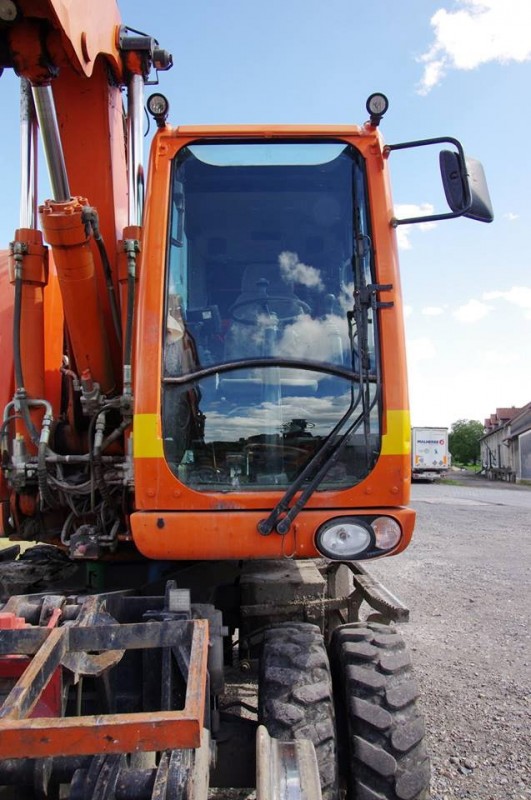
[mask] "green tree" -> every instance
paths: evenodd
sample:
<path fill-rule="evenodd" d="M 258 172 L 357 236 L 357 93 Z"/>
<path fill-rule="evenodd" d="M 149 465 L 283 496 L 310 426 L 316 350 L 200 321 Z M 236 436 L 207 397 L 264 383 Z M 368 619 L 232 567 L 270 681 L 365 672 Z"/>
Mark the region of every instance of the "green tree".
<path fill-rule="evenodd" d="M 480 439 L 484 433 L 484 427 L 482 423 L 477 420 L 471 420 L 461 419 L 452 424 L 449 436 L 449 448 L 453 461 L 465 464 L 473 463 L 475 465 L 479 459 L 480 451 Z"/>

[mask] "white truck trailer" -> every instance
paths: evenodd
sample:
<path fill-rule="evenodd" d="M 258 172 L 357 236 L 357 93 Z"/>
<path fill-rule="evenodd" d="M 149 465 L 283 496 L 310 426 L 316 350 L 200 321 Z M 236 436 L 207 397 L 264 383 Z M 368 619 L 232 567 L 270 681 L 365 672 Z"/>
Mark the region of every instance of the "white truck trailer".
<path fill-rule="evenodd" d="M 448 434 L 448 429 L 441 427 L 412 427 L 412 436 L 411 452 L 412 460 L 412 480 L 428 480 L 432 481 L 441 478 L 447 471 L 449 467 Z"/>

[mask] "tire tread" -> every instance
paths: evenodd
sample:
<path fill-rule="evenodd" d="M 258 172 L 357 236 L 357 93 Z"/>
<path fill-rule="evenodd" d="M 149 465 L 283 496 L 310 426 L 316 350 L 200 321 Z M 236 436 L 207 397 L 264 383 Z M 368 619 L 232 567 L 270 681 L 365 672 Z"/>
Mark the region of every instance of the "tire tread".
<path fill-rule="evenodd" d="M 340 770 L 348 775 L 348 800 L 428 800 L 430 772 L 429 763 L 424 741 L 424 722 L 417 705 L 418 690 L 408 653 L 402 638 L 394 627 L 368 622 L 342 625 L 334 631 L 331 642 L 331 652 L 337 705 L 338 725 L 342 726 L 343 733 L 338 733 L 340 744 L 342 735 L 349 744 L 340 748 Z"/>

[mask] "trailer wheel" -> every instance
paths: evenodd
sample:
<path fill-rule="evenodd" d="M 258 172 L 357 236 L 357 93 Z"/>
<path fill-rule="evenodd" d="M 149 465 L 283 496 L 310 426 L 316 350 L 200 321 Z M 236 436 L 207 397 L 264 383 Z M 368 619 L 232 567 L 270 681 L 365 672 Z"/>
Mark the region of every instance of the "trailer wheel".
<path fill-rule="evenodd" d="M 342 626 L 334 631 L 331 643 L 331 655 L 336 696 L 340 771 L 347 779 L 348 800 L 426 800 L 429 796 L 430 767 L 424 740 L 424 722 L 416 703 L 418 691 L 412 672 L 410 658 L 402 638 L 392 626 L 361 622 Z"/>
<path fill-rule="evenodd" d="M 265 633 L 260 667 L 259 690 L 259 722 L 266 726 L 270 736 L 285 741 L 297 739 L 310 739 L 314 745 L 320 774 L 323 800 L 335 800 L 338 795 L 338 772 L 335 733 L 335 719 L 331 676 L 328 658 L 320 630 L 316 625 L 304 623 L 287 623 L 268 629 Z"/>

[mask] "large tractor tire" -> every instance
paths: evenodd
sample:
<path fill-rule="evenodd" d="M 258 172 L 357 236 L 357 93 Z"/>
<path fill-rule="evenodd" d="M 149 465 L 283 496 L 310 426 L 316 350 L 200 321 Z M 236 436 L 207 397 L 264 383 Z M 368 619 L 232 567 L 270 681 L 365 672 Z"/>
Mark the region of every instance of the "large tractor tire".
<path fill-rule="evenodd" d="M 417 706 L 418 689 L 413 675 L 409 656 L 402 638 L 392 626 L 368 622 L 343 625 L 334 631 L 331 643 L 331 652 L 336 702 L 340 772 L 347 778 L 347 800 L 425 800 L 429 797 L 430 768 L 424 740 L 424 722 Z"/>
<path fill-rule="evenodd" d="M 336 800 L 338 793 L 338 774 L 334 707 L 330 669 L 323 638 L 317 626 L 305 623 L 286 623 L 269 629 L 265 632 L 262 656 L 260 662 L 259 695 L 259 722 L 265 726 L 272 737 L 285 741 L 297 739 L 309 739 L 314 744 L 320 775 L 323 800 Z"/>

